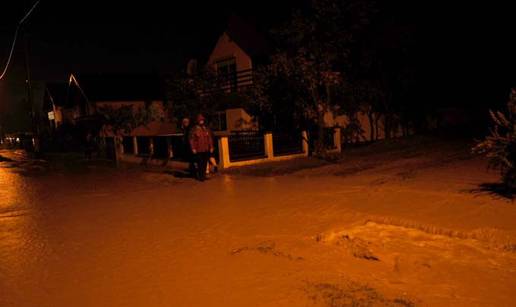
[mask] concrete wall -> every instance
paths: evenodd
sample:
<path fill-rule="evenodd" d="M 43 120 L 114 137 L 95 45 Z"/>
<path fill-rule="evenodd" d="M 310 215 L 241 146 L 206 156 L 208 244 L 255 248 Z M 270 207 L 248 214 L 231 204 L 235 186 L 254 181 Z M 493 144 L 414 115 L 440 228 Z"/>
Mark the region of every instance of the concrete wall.
<path fill-rule="evenodd" d="M 303 152 L 298 154 L 285 155 L 279 156 L 274 156 L 273 139 L 272 133 L 264 133 L 264 148 L 265 156 L 264 158 L 245 160 L 243 161 L 231 162 L 230 158 L 229 149 L 229 143 L 228 136 L 222 136 L 218 139 L 219 157 L 219 165 L 222 169 L 226 168 L 253 165 L 268 162 L 280 161 L 287 160 L 304 157 L 307 157 L 309 152 L 307 134 L 304 130 L 301 135 L 299 136 L 303 138 L 302 148 Z M 340 145 L 339 150 L 340 152 Z"/>
<path fill-rule="evenodd" d="M 274 156 L 274 146 L 272 133 L 266 133 L 263 135 L 264 139 L 264 148 L 265 156 L 264 158 L 252 159 L 241 161 L 231 161 L 229 150 L 229 135 L 220 135 L 217 137 L 219 156 L 219 166 L 221 169 L 233 167 L 237 167 L 258 164 L 268 162 L 281 161 L 299 158 L 308 156 L 309 150 L 308 135 L 306 131 L 303 131 L 300 136 L 302 139 L 302 152 L 288 155 Z M 159 159 L 155 159 L 149 156 L 141 157 L 137 157 L 138 153 L 138 145 L 135 136 L 133 139 L 134 144 L 133 148 L 133 152 L 123 152 L 123 148 L 118 148 L 117 157 L 118 160 L 122 161 L 147 165 L 148 164 L 166 166 L 171 166 L 171 163 L 175 163 L 176 167 L 186 168 L 189 164 L 184 162 L 170 161 Z M 336 145 L 336 149 L 329 151 L 332 152 L 337 153 L 341 151 L 341 128 L 335 128 L 334 133 L 334 141 Z M 117 143 L 118 147 L 121 147 L 121 138 L 117 138 L 120 139 Z"/>
<path fill-rule="evenodd" d="M 371 141 L 371 127 L 369 118 L 365 112 L 359 112 L 355 115 L 363 131 L 359 141 L 363 142 L 367 142 Z M 324 116 L 325 124 L 326 127 L 335 127 L 335 126 L 344 128 L 348 126 L 350 122 L 348 116 L 344 115 L 335 115 L 331 112 L 327 112 Z M 377 140 L 385 139 L 385 119 L 383 115 L 377 115 L 381 117 L 378 120 Z M 402 137 L 402 131 L 400 125 L 393 132 L 392 137 Z"/>

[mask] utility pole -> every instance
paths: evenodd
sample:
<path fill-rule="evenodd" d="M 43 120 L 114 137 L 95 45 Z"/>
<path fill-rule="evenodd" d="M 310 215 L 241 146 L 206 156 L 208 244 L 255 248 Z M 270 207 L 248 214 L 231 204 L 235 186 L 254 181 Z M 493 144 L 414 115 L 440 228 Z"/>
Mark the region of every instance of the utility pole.
<path fill-rule="evenodd" d="M 26 30 L 24 36 L 24 52 L 26 76 L 25 80 L 27 88 L 27 102 L 30 107 L 31 122 L 33 137 L 33 145 L 35 153 L 39 153 L 40 149 L 39 131 L 38 122 L 38 113 L 35 105 L 34 105 L 32 89 L 32 81 L 30 69 L 29 44 L 29 38 Z M 25 25 L 26 21 L 37 6 L 41 0 L 36 0 L 30 7 L 28 4 L 28 0 L 24 0 L 25 7 L 30 9 L 27 12 L 17 25 L 15 33 L 6 64 L 3 70 L 0 74 L 0 81 L 4 78 L 12 58 L 15 48 L 18 35 L 20 32 L 27 29 L 22 29 Z"/>
<path fill-rule="evenodd" d="M 30 109 L 32 133 L 33 141 L 34 153 L 38 154 L 40 152 L 40 148 L 38 122 L 38 115 L 36 107 L 34 104 L 32 86 L 32 79 L 30 67 L 30 39 L 28 31 L 26 26 L 22 27 L 24 39 L 24 58 L 26 75 L 26 79 L 27 99 Z"/>

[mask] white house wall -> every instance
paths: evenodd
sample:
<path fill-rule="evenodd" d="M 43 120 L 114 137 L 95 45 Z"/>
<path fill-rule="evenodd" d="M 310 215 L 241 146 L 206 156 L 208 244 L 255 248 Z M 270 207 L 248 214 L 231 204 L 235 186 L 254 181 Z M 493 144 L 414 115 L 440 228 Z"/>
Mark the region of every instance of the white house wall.
<path fill-rule="evenodd" d="M 258 125 L 257 121 L 252 118 L 244 109 L 240 108 L 236 108 L 232 109 L 226 109 L 226 115 L 227 131 L 237 131 L 254 130 L 258 130 Z"/>

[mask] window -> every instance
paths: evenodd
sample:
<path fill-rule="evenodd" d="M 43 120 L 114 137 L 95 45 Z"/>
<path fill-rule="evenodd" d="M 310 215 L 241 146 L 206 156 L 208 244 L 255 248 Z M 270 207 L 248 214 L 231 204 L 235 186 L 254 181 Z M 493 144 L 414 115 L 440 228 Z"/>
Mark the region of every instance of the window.
<path fill-rule="evenodd" d="M 237 84 L 237 80 L 236 61 L 235 57 L 227 58 L 226 59 L 220 60 L 215 63 L 218 76 L 223 80 L 221 80 L 223 88 L 231 91 L 232 92 L 236 90 Z"/>

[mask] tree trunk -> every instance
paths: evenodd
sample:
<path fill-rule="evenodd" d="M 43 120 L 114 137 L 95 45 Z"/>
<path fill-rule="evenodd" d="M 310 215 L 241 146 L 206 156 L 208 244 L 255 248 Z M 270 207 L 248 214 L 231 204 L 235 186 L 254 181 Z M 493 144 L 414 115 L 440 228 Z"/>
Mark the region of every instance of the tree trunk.
<path fill-rule="evenodd" d="M 370 130 L 370 140 L 371 142 L 375 140 L 375 126 L 374 122 L 375 120 L 373 114 L 373 112 L 367 112 L 368 120 L 369 120 Z"/>
<path fill-rule="evenodd" d="M 320 155 L 324 154 L 325 150 L 324 141 L 324 113 L 326 109 L 323 104 L 322 100 L 321 100 L 319 95 L 315 89 L 312 89 L 312 98 L 315 104 L 317 113 L 317 122 L 318 136 L 315 142 L 314 147 L 315 145 L 314 151 L 316 155 Z"/>
<path fill-rule="evenodd" d="M 318 138 L 316 139 L 315 146 L 315 154 L 320 155 L 324 153 L 326 148 L 325 149 L 324 138 L 324 110 L 318 110 Z"/>
<path fill-rule="evenodd" d="M 402 125 L 402 131 L 403 137 L 405 137 L 409 136 L 410 125 L 408 121 L 404 121 L 404 123 Z"/>
<path fill-rule="evenodd" d="M 376 113 L 375 122 L 375 137 L 374 141 L 377 141 L 378 140 L 379 132 L 379 121 L 381 117 L 381 115 L 377 114 Z"/>
<path fill-rule="evenodd" d="M 385 132 L 385 139 L 390 139 L 391 137 L 391 116 L 387 114 L 385 116 L 385 128 L 384 126 Z"/>
<path fill-rule="evenodd" d="M 117 168 L 119 167 L 121 162 L 123 151 L 123 142 L 122 142 L 120 137 L 114 137 L 114 145 L 115 163 Z"/>

